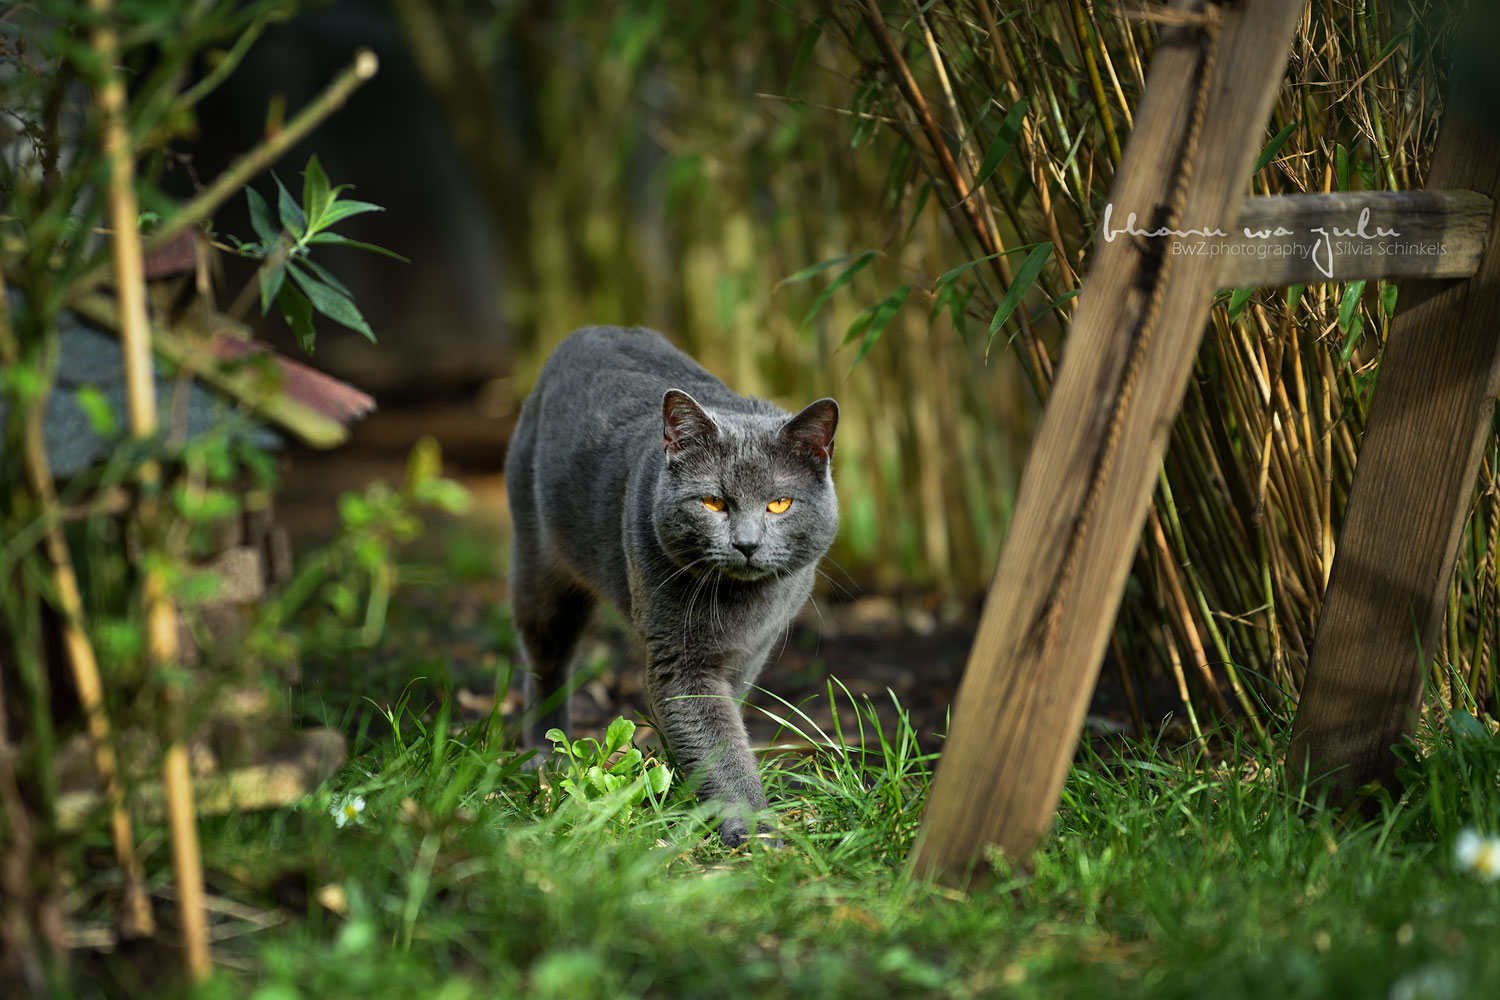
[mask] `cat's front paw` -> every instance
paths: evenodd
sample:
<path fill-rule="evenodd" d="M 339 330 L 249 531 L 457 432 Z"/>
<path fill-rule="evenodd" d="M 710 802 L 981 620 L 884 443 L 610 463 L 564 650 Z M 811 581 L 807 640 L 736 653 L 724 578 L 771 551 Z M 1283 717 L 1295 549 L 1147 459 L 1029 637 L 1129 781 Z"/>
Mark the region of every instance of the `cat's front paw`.
<path fill-rule="evenodd" d="M 721 841 L 727 848 L 734 849 L 740 847 L 753 839 L 753 845 L 777 851 L 785 846 L 784 840 L 777 835 L 775 828 L 765 823 L 758 824 L 754 838 L 749 837 L 747 822 L 741 817 L 728 817 L 721 823 L 719 834 Z"/>

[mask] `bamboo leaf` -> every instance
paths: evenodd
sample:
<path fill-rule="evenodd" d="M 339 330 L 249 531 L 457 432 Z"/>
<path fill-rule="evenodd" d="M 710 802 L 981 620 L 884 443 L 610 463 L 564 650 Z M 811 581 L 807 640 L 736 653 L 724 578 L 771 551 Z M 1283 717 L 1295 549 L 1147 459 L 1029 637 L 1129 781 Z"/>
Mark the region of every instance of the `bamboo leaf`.
<path fill-rule="evenodd" d="M 844 340 L 845 345 L 862 334 L 859 347 L 850 368 L 850 373 L 859 364 L 878 340 L 891 320 L 904 304 L 909 296 L 911 285 L 902 285 L 870 309 L 866 310 L 851 326 Z"/>
<path fill-rule="evenodd" d="M 1366 285 L 1366 281 L 1362 279 L 1347 284 L 1339 309 L 1338 318 L 1338 325 L 1341 330 L 1347 330 L 1358 307 Z"/>
<path fill-rule="evenodd" d="M 1300 122 L 1292 122 L 1283 128 L 1267 145 L 1262 151 L 1256 161 L 1252 170 L 1252 174 L 1257 173 L 1267 165 L 1276 155 L 1287 140 L 1300 125 Z"/>
<path fill-rule="evenodd" d="M 1021 124 L 1028 106 L 1028 98 L 1022 97 L 1015 102 L 1005 116 L 988 150 L 976 176 L 974 187 L 980 187 L 987 181 L 1013 146 L 1020 133 Z"/>
<path fill-rule="evenodd" d="M 1228 316 L 1231 321 L 1236 320 L 1242 312 L 1245 305 L 1253 295 L 1257 289 L 1251 286 L 1250 288 L 1235 288 L 1231 293 L 1228 304 Z"/>
<path fill-rule="evenodd" d="M 816 299 L 801 323 L 799 330 L 805 330 L 834 294 L 872 261 L 876 255 L 876 250 L 867 250 L 855 255 L 844 270 L 828 284 Z"/>
<path fill-rule="evenodd" d="M 1339 308 L 1338 319 L 1339 328 L 1347 333 L 1340 354 L 1339 368 L 1348 363 L 1355 345 L 1362 331 L 1363 317 L 1359 310 L 1360 300 L 1366 284 L 1364 280 L 1349 282 Z"/>
<path fill-rule="evenodd" d="M 1387 318 L 1393 317 L 1395 313 L 1398 294 L 1398 286 L 1393 282 L 1387 282 L 1381 286 L 1380 291 L 1381 306 Z"/>
<path fill-rule="evenodd" d="M 794 90 L 822 34 L 824 20 L 821 16 L 814 19 L 803 37 L 795 55 L 786 87 L 788 95 Z"/>
<path fill-rule="evenodd" d="M 1064 303 L 1074 298 L 1079 294 L 1080 290 L 1075 288 L 1059 295 L 1046 306 L 1033 315 L 1034 320 L 1045 314 L 1058 308 Z"/>
<path fill-rule="evenodd" d="M 1296 310 L 1305 291 L 1305 284 L 1290 285 L 1286 290 L 1286 299 L 1288 311 L 1293 312 Z"/>
<path fill-rule="evenodd" d="M 1038 245 L 1031 252 L 1018 270 L 1011 284 L 993 316 L 987 336 L 986 358 L 996 334 L 1008 319 L 1020 302 L 1022 297 L 1035 281 L 1053 250 L 1053 243 L 1045 242 Z"/>
<path fill-rule="evenodd" d="M 855 254 L 848 254 L 822 261 L 806 267 L 780 280 L 777 284 L 789 284 L 804 281 L 824 271 L 850 261 L 859 256 L 876 253 L 871 250 Z"/>
<path fill-rule="evenodd" d="M 934 285 L 934 289 L 941 289 L 955 280 L 970 269 L 980 264 L 994 259 L 1007 253 L 1016 251 L 1003 251 L 975 259 L 951 269 L 943 274 Z"/>

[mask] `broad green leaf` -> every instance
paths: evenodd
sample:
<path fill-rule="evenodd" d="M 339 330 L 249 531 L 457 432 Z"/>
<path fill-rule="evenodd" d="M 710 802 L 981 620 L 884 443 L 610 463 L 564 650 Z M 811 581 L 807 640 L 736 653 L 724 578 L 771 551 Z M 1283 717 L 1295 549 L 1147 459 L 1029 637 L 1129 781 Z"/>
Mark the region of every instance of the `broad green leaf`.
<path fill-rule="evenodd" d="M 284 260 L 273 267 L 268 264 L 262 266 L 257 272 L 260 285 L 260 293 L 263 316 L 267 314 L 271 303 L 276 300 L 284 282 L 287 266 Z"/>
<path fill-rule="evenodd" d="M 988 149 L 977 174 L 974 184 L 975 189 L 982 186 L 996 170 L 1003 159 L 1013 146 L 1020 133 L 1022 121 L 1028 106 L 1028 98 L 1022 97 L 1009 109 Z"/>
<path fill-rule="evenodd" d="M 1347 332 L 1341 351 L 1339 364 L 1341 368 L 1347 363 L 1362 332 L 1363 316 L 1359 311 L 1360 299 L 1366 283 L 1363 279 L 1348 283 L 1339 309 L 1338 324 L 1340 329 Z"/>
<path fill-rule="evenodd" d="M 309 238 L 306 244 L 325 244 L 347 246 L 374 252 L 404 263 L 410 263 L 409 259 L 391 250 L 369 243 L 354 240 L 329 232 L 319 232 Z"/>
<path fill-rule="evenodd" d="M 630 743 L 636 727 L 630 720 L 618 716 L 609 726 L 606 732 L 606 750 L 611 753 Z"/>
<path fill-rule="evenodd" d="M 302 195 L 302 204 L 307 222 L 308 230 L 314 232 L 321 228 L 321 220 L 331 197 L 329 180 L 316 155 L 310 157 L 304 172 L 304 183 Z"/>
<path fill-rule="evenodd" d="M 352 291 L 326 269 L 316 262 L 307 257 L 299 257 L 295 260 L 299 266 L 303 266 L 312 271 L 315 276 L 333 289 L 352 301 L 354 297 Z"/>
<path fill-rule="evenodd" d="M 554 727 L 548 730 L 545 734 L 544 738 L 553 743 L 566 744 L 567 739 L 564 733 L 559 729 Z"/>
<path fill-rule="evenodd" d="M 301 348 L 309 355 L 314 353 L 316 335 L 313 323 L 313 310 L 309 300 L 290 286 L 283 285 L 276 300 L 281 313 L 296 337 Z"/>
<path fill-rule="evenodd" d="M 800 330 L 805 330 L 837 290 L 845 285 L 875 258 L 877 251 L 867 250 L 853 256 L 852 262 L 836 277 L 828 285 L 817 297 L 800 325 Z"/>
<path fill-rule="evenodd" d="M 851 372 L 860 363 L 877 341 L 892 319 L 909 297 L 911 285 L 902 285 L 865 313 L 852 324 L 844 342 L 848 343 L 862 332 L 860 344 L 850 368 Z"/>
<path fill-rule="evenodd" d="M 1287 140 L 1300 125 L 1300 122 L 1292 122 L 1283 128 L 1267 145 L 1262 151 L 1256 161 L 1252 170 L 1252 174 L 1257 173 L 1267 165 L 1276 155 Z"/>
<path fill-rule="evenodd" d="M 1338 325 L 1341 330 L 1347 330 L 1359 306 L 1367 282 L 1362 279 L 1347 284 L 1339 309 L 1338 318 Z"/>
<path fill-rule="evenodd" d="M 359 312 L 352 299 L 295 266 L 288 268 L 293 279 L 306 295 L 315 310 L 333 320 L 364 335 L 373 342 L 376 338 L 367 323 Z"/>
<path fill-rule="evenodd" d="M 1053 244 L 1045 241 L 1032 250 L 1017 272 L 1011 284 L 993 316 L 987 336 L 986 358 L 995 336 L 1020 303 L 1023 296 L 1035 281 L 1053 250 Z"/>
<path fill-rule="evenodd" d="M 245 190 L 252 228 L 268 254 L 278 237 L 281 228 L 275 224 L 265 199 L 254 188 L 246 186 Z"/>
<path fill-rule="evenodd" d="M 1398 294 L 1398 286 L 1392 282 L 1387 282 L 1380 287 L 1380 299 L 1382 308 L 1387 318 L 1393 317 L 1395 313 Z"/>
<path fill-rule="evenodd" d="M 1247 288 L 1235 288 L 1231 293 L 1228 304 L 1228 316 L 1231 321 L 1236 320 L 1243 310 L 1245 306 L 1257 289 L 1253 287 Z"/>
<path fill-rule="evenodd" d="M 1296 284 L 1287 287 L 1286 292 L 1286 301 L 1289 312 L 1295 312 L 1305 291 L 1305 284 Z"/>
<path fill-rule="evenodd" d="M 385 211 L 384 207 L 367 202 L 345 199 L 338 199 L 330 202 L 324 212 L 321 222 L 323 229 L 328 228 L 340 221 L 353 216 L 369 212 L 381 212 Z"/>
<path fill-rule="evenodd" d="M 277 176 L 273 173 L 273 177 L 278 189 L 278 210 L 282 226 L 287 230 L 300 242 L 306 233 L 307 225 L 306 218 L 301 208 Z"/>
<path fill-rule="evenodd" d="M 1397 47 L 1407 41 L 1413 30 L 1409 27 L 1393 36 L 1383 47 L 1373 62 L 1379 63 Z"/>
<path fill-rule="evenodd" d="M 1335 147 L 1335 172 L 1338 191 L 1347 191 L 1349 187 L 1349 163 L 1348 152 L 1345 146 L 1341 143 Z"/>

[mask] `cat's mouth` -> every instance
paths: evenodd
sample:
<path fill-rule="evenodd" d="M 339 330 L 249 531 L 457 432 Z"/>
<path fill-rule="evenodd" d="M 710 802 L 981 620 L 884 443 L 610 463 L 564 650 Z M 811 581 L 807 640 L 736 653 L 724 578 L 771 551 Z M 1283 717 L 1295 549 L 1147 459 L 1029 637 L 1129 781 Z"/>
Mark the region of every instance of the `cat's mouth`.
<path fill-rule="evenodd" d="M 764 579 L 772 575 L 773 571 L 772 567 L 746 558 L 735 557 L 731 559 L 727 558 L 719 561 L 718 568 L 721 575 L 740 581 L 751 582 Z"/>

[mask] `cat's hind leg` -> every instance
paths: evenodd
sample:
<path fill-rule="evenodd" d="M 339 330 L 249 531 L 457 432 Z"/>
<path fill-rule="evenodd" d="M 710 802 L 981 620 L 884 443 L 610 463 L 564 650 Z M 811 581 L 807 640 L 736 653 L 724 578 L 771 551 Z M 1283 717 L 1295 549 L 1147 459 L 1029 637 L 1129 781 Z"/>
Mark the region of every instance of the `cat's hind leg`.
<path fill-rule="evenodd" d="M 511 583 L 514 622 L 525 667 L 526 716 L 522 731 L 522 747 L 538 750 L 538 759 L 546 756 L 548 744 L 544 735 L 553 727 L 569 733 L 569 675 L 574 653 L 596 603 L 594 595 L 556 573 L 523 561 L 514 562 Z"/>

